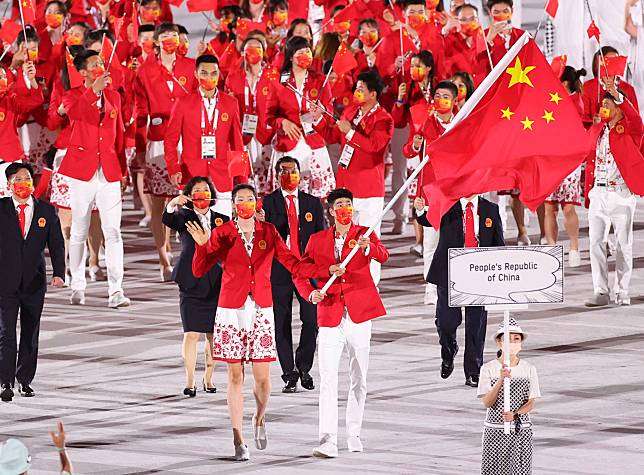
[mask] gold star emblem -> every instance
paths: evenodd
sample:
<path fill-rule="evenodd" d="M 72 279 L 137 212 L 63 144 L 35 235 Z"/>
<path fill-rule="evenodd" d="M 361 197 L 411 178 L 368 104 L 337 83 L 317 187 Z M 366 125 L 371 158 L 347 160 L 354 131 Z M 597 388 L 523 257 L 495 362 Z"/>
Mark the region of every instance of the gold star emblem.
<path fill-rule="evenodd" d="M 502 115 L 501 119 L 502 118 L 503 119 L 507 118 L 509 121 L 511 118 L 511 116 L 515 114 L 515 113 L 511 111 L 509 106 L 505 109 L 501 109 Z"/>
<path fill-rule="evenodd" d="M 532 71 L 535 69 L 535 66 L 527 66 L 523 68 L 520 60 L 517 56 L 514 66 L 506 69 L 506 73 L 508 73 L 511 77 L 510 82 L 507 88 L 510 88 L 516 84 L 526 84 L 530 86 L 530 87 L 534 87 L 528 75 Z"/>
<path fill-rule="evenodd" d="M 524 120 L 520 121 L 523 125 L 523 130 L 528 130 L 526 129 L 533 130 L 531 125 L 535 122 L 534 121 L 529 119 L 527 115 L 526 118 Z"/>
<path fill-rule="evenodd" d="M 550 122 L 555 120 L 553 113 L 554 112 L 546 111 L 548 110 L 544 110 L 544 115 L 540 118 L 544 119 L 549 125 Z"/>
<path fill-rule="evenodd" d="M 553 93 L 549 93 L 550 97 L 550 102 L 554 102 L 557 106 L 559 103 L 562 99 L 558 94 L 557 92 Z"/>

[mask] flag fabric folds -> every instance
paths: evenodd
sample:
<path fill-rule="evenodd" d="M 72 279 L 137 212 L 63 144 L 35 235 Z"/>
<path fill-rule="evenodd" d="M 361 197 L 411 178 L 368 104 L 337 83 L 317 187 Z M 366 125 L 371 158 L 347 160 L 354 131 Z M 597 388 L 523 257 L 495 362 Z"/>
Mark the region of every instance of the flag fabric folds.
<path fill-rule="evenodd" d="M 216 10 L 217 6 L 217 0 L 187 0 L 187 8 L 189 12 L 203 12 Z"/>
<path fill-rule="evenodd" d="M 333 71 L 335 71 L 337 75 L 343 75 L 353 70 L 357 66 L 357 62 L 354 56 L 351 51 L 348 47 L 345 42 L 342 42 L 339 47 L 336 53 L 332 63 L 332 67 Z"/>

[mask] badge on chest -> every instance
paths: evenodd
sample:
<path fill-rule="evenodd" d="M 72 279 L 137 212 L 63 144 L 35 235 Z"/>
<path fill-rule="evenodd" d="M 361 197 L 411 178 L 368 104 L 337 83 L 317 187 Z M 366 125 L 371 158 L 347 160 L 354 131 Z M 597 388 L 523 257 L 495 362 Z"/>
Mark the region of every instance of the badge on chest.
<path fill-rule="evenodd" d="M 256 133 L 258 125 L 258 116 L 254 114 L 250 114 L 246 113 L 248 114 L 244 114 L 242 126 L 242 133 L 246 135 L 250 135 L 254 136 Z"/>
<path fill-rule="evenodd" d="M 354 154 L 355 150 L 351 145 L 345 144 L 342 150 L 340 158 L 338 163 L 340 167 L 347 168 L 351 161 Z"/>
<path fill-rule="evenodd" d="M 216 157 L 216 137 L 213 135 L 202 135 L 201 140 L 201 154 L 203 160 L 214 160 Z"/>

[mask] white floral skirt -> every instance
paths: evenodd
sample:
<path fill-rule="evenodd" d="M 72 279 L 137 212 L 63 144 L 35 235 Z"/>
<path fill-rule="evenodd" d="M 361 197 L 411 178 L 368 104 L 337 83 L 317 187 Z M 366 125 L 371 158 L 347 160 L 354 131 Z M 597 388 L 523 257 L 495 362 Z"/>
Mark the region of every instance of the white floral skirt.
<path fill-rule="evenodd" d="M 179 194 L 179 190 L 174 186 L 170 182 L 166 164 L 164 157 L 164 150 L 163 141 L 150 141 L 147 145 L 145 170 L 144 179 L 144 189 L 146 193 L 161 197 L 173 197 Z"/>
<path fill-rule="evenodd" d="M 213 347 L 213 359 L 230 363 L 249 362 L 269 362 L 277 360 L 274 331 L 274 316 L 272 307 L 263 308 L 258 306 L 250 295 L 242 308 L 233 309 L 218 307 L 215 320 Z"/>

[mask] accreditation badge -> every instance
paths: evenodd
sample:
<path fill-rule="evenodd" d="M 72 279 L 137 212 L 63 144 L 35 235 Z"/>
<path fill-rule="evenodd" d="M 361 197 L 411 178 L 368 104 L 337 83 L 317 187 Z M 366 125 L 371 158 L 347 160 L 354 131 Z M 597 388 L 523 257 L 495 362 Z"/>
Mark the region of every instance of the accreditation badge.
<path fill-rule="evenodd" d="M 243 118 L 242 127 L 242 134 L 255 136 L 258 125 L 258 116 L 254 114 L 244 114 Z"/>
<path fill-rule="evenodd" d="M 213 135 L 202 135 L 201 140 L 201 154 L 203 160 L 214 160 L 216 157 L 216 137 Z"/>

